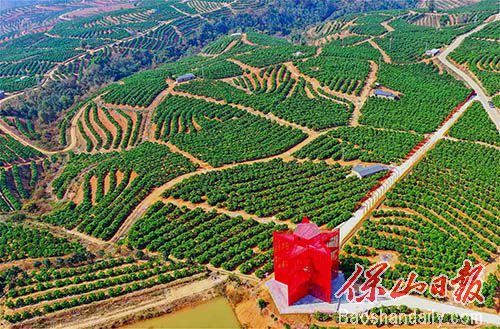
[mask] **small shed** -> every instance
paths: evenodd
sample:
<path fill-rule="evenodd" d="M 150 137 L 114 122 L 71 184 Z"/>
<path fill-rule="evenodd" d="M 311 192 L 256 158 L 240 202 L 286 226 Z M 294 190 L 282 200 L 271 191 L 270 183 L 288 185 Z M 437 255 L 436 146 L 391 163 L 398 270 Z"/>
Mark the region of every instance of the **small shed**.
<path fill-rule="evenodd" d="M 440 53 L 440 49 L 438 49 L 434 48 L 434 49 L 427 50 L 425 53 L 425 55 L 433 57 L 434 56 L 438 55 Z"/>
<path fill-rule="evenodd" d="M 236 33 L 232 33 L 231 36 L 240 36 L 243 34 L 240 32 L 234 32 Z"/>
<path fill-rule="evenodd" d="M 390 169 L 386 166 L 378 164 L 377 164 L 376 165 L 366 166 L 358 165 L 353 168 L 353 173 L 361 179 L 369 177 L 381 172 L 387 171 Z"/>
<path fill-rule="evenodd" d="M 398 99 L 398 96 L 395 94 L 391 92 L 382 90 L 383 89 L 375 89 L 374 91 L 374 95 L 381 98 L 389 99 L 394 100 Z"/>
<path fill-rule="evenodd" d="M 304 53 L 300 51 L 298 51 L 294 53 L 293 54 L 294 57 L 299 57 L 304 55 Z"/>
<path fill-rule="evenodd" d="M 179 83 L 180 83 L 193 80 L 197 78 L 196 77 L 194 74 L 190 73 L 179 76 L 179 77 L 176 78 L 176 82 Z"/>
<path fill-rule="evenodd" d="M 0 90 L 0 99 L 4 99 L 6 97 L 5 92 L 4 90 Z"/>

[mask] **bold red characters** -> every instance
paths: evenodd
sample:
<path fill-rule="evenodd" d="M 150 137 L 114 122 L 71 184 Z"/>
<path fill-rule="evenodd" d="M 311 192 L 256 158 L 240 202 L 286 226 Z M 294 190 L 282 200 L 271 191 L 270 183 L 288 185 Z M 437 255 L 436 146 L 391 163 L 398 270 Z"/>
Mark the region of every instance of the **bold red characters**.
<path fill-rule="evenodd" d="M 317 225 L 310 222 L 308 218 L 304 217 L 293 233 L 287 232 L 274 232 L 273 236 L 274 240 L 274 261 L 275 279 L 280 282 L 288 286 L 288 305 L 292 305 L 299 300 L 309 294 L 326 302 L 331 303 L 332 287 L 332 279 L 336 277 L 339 264 L 338 256 L 339 252 L 339 229 L 329 232 L 321 232 Z"/>

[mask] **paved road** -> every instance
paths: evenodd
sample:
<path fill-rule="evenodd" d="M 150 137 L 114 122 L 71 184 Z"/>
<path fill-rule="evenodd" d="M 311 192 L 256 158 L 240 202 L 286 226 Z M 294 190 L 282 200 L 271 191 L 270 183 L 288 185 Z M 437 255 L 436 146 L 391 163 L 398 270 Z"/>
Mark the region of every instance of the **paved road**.
<path fill-rule="evenodd" d="M 446 57 L 457 48 L 463 42 L 465 38 L 474 33 L 484 28 L 488 23 L 485 22 L 474 29 L 456 38 L 449 47 L 438 56 L 438 58 L 445 66 L 451 70 L 467 83 L 477 94 L 477 98 L 482 104 L 485 109 L 496 126 L 498 131 L 500 131 L 500 110 L 490 107 L 488 103 L 492 99 L 488 96 L 487 96 L 480 84 L 473 78 L 450 62 Z M 496 15 L 494 20 L 500 20 L 500 13 Z"/>
<path fill-rule="evenodd" d="M 392 175 L 376 190 L 374 192 L 370 198 L 363 203 L 360 209 L 353 214 L 353 217 L 339 226 L 340 230 L 341 242 L 342 244 L 347 241 L 362 223 L 364 219 L 385 196 L 388 191 L 394 187 L 396 183 L 404 177 L 426 154 L 430 150 L 442 139 L 444 138 L 448 131 L 458 120 L 465 111 L 472 103 L 475 99 L 471 99 L 466 103 L 448 120 L 436 131 L 430 135 L 426 143 L 420 148 L 409 158 L 399 166 L 395 167 L 392 171 Z"/>

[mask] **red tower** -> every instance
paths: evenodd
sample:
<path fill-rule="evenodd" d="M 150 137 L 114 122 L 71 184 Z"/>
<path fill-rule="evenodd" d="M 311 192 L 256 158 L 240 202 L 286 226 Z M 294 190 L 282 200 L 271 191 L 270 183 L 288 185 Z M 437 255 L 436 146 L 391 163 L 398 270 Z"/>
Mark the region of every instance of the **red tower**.
<path fill-rule="evenodd" d="M 322 300 L 329 303 L 331 302 L 332 286 L 332 279 L 336 277 L 339 264 L 338 256 L 339 252 L 339 229 L 329 232 L 321 232 L 317 225 L 310 222 L 308 218 L 304 217 L 293 233 L 287 232 L 274 232 L 273 236 L 274 242 L 274 263 L 275 279 L 280 282 L 288 286 L 288 305 L 292 305 L 299 300 L 309 294 Z"/>

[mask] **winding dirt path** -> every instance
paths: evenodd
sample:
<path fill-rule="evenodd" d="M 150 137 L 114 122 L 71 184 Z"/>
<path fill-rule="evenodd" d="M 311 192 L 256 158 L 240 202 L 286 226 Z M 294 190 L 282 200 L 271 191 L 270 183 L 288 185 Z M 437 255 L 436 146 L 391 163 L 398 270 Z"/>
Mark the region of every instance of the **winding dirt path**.
<path fill-rule="evenodd" d="M 341 93 L 331 90 L 328 86 L 324 86 L 316 79 L 311 77 L 304 74 L 291 62 L 286 62 L 284 64 L 289 72 L 290 72 L 292 77 L 298 80 L 298 79 L 303 78 L 307 82 L 311 84 L 315 92 L 321 95 L 321 91 L 320 93 L 319 90 L 323 90 L 327 93 L 337 97 L 345 99 L 353 103 L 357 101 L 357 97 L 352 95 Z M 341 104 L 347 104 L 334 98 L 328 98 L 331 100 Z"/>
<path fill-rule="evenodd" d="M 392 63 L 392 59 L 390 57 L 373 39 L 369 39 L 368 42 L 371 45 L 380 52 L 385 63 Z"/>
<path fill-rule="evenodd" d="M 144 111 L 145 115 L 143 118 L 143 123 L 140 123 L 143 125 L 142 129 L 142 141 L 152 140 L 154 135 L 154 131 L 151 124 L 155 108 L 159 106 L 164 99 L 170 94 L 171 94 L 175 87 L 175 81 L 168 79 L 166 80 L 168 87 L 162 91 Z"/>
<path fill-rule="evenodd" d="M 16 131 L 2 120 L 0 120 L 0 130 L 1 130 L 9 135 L 14 139 L 23 145 L 34 149 L 45 155 L 51 155 L 68 152 L 77 146 L 77 133 L 78 129 L 77 127 L 77 123 L 81 116 L 83 112 L 84 108 L 82 107 L 73 118 L 71 122 L 70 130 L 69 135 L 70 139 L 70 143 L 64 149 L 53 151 L 48 150 L 40 147 L 28 139 L 18 135 Z"/>
<path fill-rule="evenodd" d="M 258 45 L 248 40 L 248 37 L 246 33 L 243 33 L 242 36 L 241 41 L 245 44 L 252 46 L 258 46 Z"/>
<path fill-rule="evenodd" d="M 391 18 L 390 20 L 384 21 L 380 24 L 388 31 L 386 32 L 392 32 L 396 30 L 391 26 L 388 24 L 394 19 L 396 18 Z"/>
<path fill-rule="evenodd" d="M 498 146 L 480 141 L 473 141 L 447 136 L 443 139 L 460 142 L 473 143 L 487 147 L 493 148 L 499 151 L 500 151 L 500 146 Z"/>
<path fill-rule="evenodd" d="M 373 86 L 377 78 L 378 66 L 375 62 L 370 60 L 370 72 L 368 76 L 360 96 L 358 100 L 354 105 L 354 110 L 350 122 L 350 126 L 359 126 L 359 119 L 361 116 L 361 110 L 366 102 L 372 90 L 372 86 Z"/>
<path fill-rule="evenodd" d="M 240 104 L 230 103 L 224 100 L 217 100 L 213 98 L 207 96 L 195 95 L 190 93 L 178 91 L 172 91 L 171 95 L 174 95 L 203 100 L 211 103 L 223 105 L 228 105 L 235 108 L 246 111 L 254 115 L 268 119 L 276 122 L 279 124 L 289 126 L 300 130 L 309 135 L 317 134 L 317 132 L 311 129 L 288 121 L 280 118 L 275 115 L 271 113 L 265 114 L 252 108 L 245 106 Z"/>

